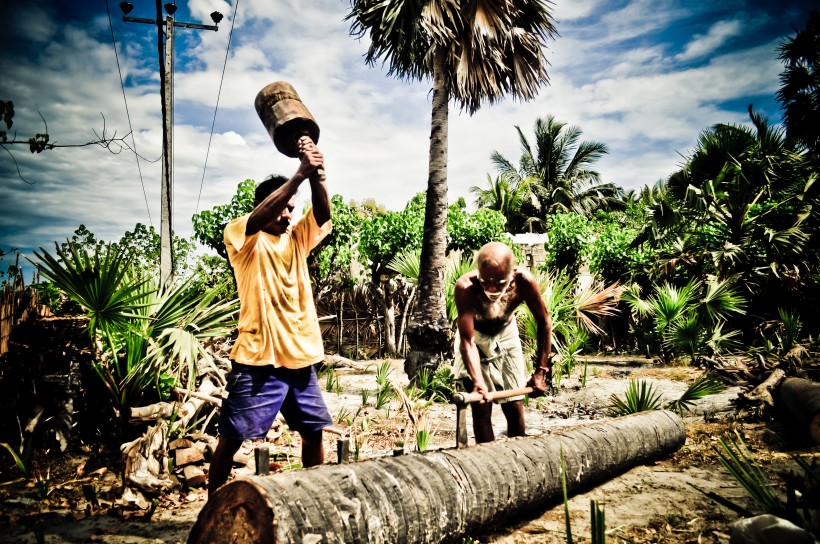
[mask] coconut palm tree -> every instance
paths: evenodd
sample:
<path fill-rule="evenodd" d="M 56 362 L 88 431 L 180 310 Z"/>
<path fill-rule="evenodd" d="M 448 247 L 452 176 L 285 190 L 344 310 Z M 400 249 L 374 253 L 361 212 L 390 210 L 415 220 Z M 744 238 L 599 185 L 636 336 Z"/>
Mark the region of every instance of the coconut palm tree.
<path fill-rule="evenodd" d="M 409 337 L 411 349 L 404 367 L 412 377 L 420 366 L 437 366 L 441 354 L 450 352 L 450 328 L 446 316 L 443 294 L 446 246 L 447 194 L 448 106 L 451 98 L 471 115 L 484 103 L 493 103 L 507 95 L 524 100 L 532 98 L 542 84 L 548 81 L 544 51 L 545 41 L 556 33 L 548 0 L 477 1 L 471 0 L 351 0 L 351 34 L 358 37 L 368 36 L 371 42 L 365 57 L 367 63 L 373 65 L 379 60 L 388 65 L 388 74 L 408 81 L 432 77 L 432 114 L 427 193 L 417 311 Z"/>
<path fill-rule="evenodd" d="M 534 127 L 535 140 L 533 146 L 520 128 L 516 125 L 521 147 L 521 155 L 518 167 L 497 151 L 492 152 L 491 159 L 500 174 L 509 177 L 511 184 L 519 185 L 524 184 L 531 188 L 534 198 L 524 206 L 535 208 L 523 212 L 543 218 L 550 214 L 561 212 L 574 212 L 588 215 L 598 209 L 611 209 L 623 207 L 623 202 L 619 199 L 623 191 L 612 183 L 601 183 L 599 172 L 592 170 L 592 165 L 609 151 L 604 143 L 592 141 L 580 141 L 582 132 L 578 126 L 568 126 L 550 115 L 535 120 Z"/>
<path fill-rule="evenodd" d="M 513 179 L 509 176 L 500 175 L 493 178 L 487 174 L 487 189 L 477 186 L 472 186 L 469 191 L 475 195 L 475 203 L 477 207 L 500 211 L 506 219 L 506 231 L 512 233 L 522 232 L 526 230 L 529 224 L 526 217 L 522 212 L 522 208 L 527 202 L 531 193 L 527 179 Z"/>

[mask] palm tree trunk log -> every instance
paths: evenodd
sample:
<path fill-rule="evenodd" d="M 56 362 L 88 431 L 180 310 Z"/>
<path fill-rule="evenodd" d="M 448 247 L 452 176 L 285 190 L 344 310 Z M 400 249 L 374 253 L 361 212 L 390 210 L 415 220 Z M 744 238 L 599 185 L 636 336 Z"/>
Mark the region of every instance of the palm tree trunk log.
<path fill-rule="evenodd" d="M 778 399 L 787 412 L 790 420 L 795 423 L 800 433 L 812 440 L 814 444 L 820 444 L 820 384 L 808 379 L 790 377 L 783 380 L 780 385 Z"/>
<path fill-rule="evenodd" d="M 452 449 L 378 459 L 343 465 L 326 465 L 315 468 L 234 480 L 218 490 L 207 503 L 188 537 L 188 544 L 219 542 L 272 543 L 433 543 L 458 541 L 466 535 L 479 535 L 488 527 L 512 521 L 517 515 L 543 507 L 562 498 L 561 451 L 565 459 L 568 491 L 573 492 L 611 478 L 631 468 L 672 453 L 685 443 L 683 419 L 669 411 L 653 411 L 599 422 L 551 434 L 498 441 L 461 450 Z"/>

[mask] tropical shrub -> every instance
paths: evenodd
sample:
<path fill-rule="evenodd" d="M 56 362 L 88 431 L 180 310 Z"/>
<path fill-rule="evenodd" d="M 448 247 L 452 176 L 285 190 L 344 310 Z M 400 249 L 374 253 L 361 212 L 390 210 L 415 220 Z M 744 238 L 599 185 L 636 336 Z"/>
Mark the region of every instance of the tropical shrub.
<path fill-rule="evenodd" d="M 740 295 L 732 278 L 722 281 L 711 280 L 705 283 L 693 280 L 680 288 L 668 282 L 654 286 L 654 293 L 645 299 L 641 298 L 641 289 L 634 284 L 623 291 L 622 297 L 632 311 L 631 317 L 637 325 L 632 330 L 643 329 L 649 333 L 643 337 L 652 341 L 649 352 L 660 352 L 665 361 L 671 360 L 676 354 L 683 353 L 689 356 L 692 363 L 700 355 L 716 355 L 732 347 L 738 334 L 737 330 L 723 330 L 729 318 L 745 313 L 746 300 Z"/>
<path fill-rule="evenodd" d="M 616 311 L 621 289 L 617 284 L 606 286 L 593 282 L 581 288 L 576 287 L 576 281 L 565 271 L 558 270 L 552 274 L 537 272 L 536 277 L 541 289 L 542 296 L 552 321 L 553 336 L 552 340 L 553 346 L 560 360 L 571 361 L 585 343 L 589 334 L 600 335 L 603 331 L 598 322 L 599 319 L 614 315 Z M 526 305 L 522 305 L 516 312 L 526 352 L 534 352 L 537 335 L 537 324 Z M 553 378 L 559 381 L 562 367 L 553 368 Z M 572 368 L 566 368 L 567 373 Z"/>
<path fill-rule="evenodd" d="M 582 215 L 571 213 L 560 213 L 548 217 L 547 225 L 548 240 L 545 244 L 546 256 L 546 266 L 566 271 L 572 277 L 576 277 L 587 256 L 587 251 L 593 235 L 593 229 L 589 219 Z"/>
<path fill-rule="evenodd" d="M 160 290 L 157 277 L 141 278 L 131 266 L 127 249 L 113 244 L 101 245 L 93 255 L 69 242 L 67 253 L 55 244 L 56 257 L 43 250 L 33 252 L 39 261 L 34 263 L 41 274 L 81 307 L 89 320 L 87 329 L 95 349 L 94 370 L 106 389 L 115 411 L 123 418 L 128 416 L 128 408 L 141 402 L 167 398 L 170 388 L 176 385 L 193 387 L 197 362 L 212 358 L 201 342 L 211 337 L 227 335 L 233 329 L 233 317 L 238 308 L 237 300 L 216 303 L 217 290 L 197 291 L 192 280 L 182 281 L 165 290 Z"/>

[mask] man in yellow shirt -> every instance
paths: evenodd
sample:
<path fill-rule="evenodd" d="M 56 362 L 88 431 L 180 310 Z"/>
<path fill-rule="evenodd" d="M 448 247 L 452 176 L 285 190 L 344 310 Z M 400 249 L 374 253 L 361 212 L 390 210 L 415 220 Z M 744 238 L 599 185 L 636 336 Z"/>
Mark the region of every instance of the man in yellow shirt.
<path fill-rule="evenodd" d="M 308 274 L 307 255 L 331 230 L 330 201 L 324 179 L 319 170 L 323 163 L 323 155 L 309 138 L 299 140 L 300 165 L 293 177 L 272 176 L 256 187 L 254 211 L 229 223 L 225 230 L 225 242 L 236 279 L 240 301 L 239 334 L 231 353 L 232 369 L 229 375 L 220 416 L 220 438 L 211 462 L 209 474 L 209 495 L 225 483 L 230 474 L 233 457 L 244 440 L 264 438 L 280 410 L 291 429 L 299 433 L 302 440 L 302 463 L 306 468 L 324 462 L 322 429 L 333 422 L 325 404 L 312 365 L 324 359 L 323 345 Z M 297 189 L 304 180 L 310 180 L 312 208 L 291 227 Z"/>

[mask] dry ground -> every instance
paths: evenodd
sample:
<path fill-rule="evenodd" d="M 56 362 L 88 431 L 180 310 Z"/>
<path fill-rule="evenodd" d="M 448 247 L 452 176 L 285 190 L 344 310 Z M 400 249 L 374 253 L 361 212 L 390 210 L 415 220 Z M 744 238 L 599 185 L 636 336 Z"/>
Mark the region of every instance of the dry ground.
<path fill-rule="evenodd" d="M 728 543 L 728 525 L 740 517 L 705 494 L 710 492 L 757 512 L 753 504 L 717 462 L 714 450 L 718 436 L 732 429 L 740 430 L 765 467 L 773 474 L 789 460 L 778 444 L 776 433 L 762 424 L 745 424 L 736 420 L 729 402 L 739 393 L 736 388 L 697 402 L 696 415 L 686 418 L 686 446 L 667 459 L 633 469 L 601 485 L 572 497 L 568 503 L 574 542 L 588 542 L 590 498 L 599 501 L 605 508 L 609 542 L 672 543 Z M 118 459 L 87 451 L 55 461 L 38 460 L 34 473 L 50 479 L 48 486 L 21 482 L 0 485 L 0 542 L 37 543 L 37 531 L 47 543 L 101 542 L 113 544 L 182 543 L 186 537 L 208 495 L 202 490 L 187 490 L 162 498 L 152 516 L 124 516 L 111 506 L 119 491 Z M 525 413 L 529 434 L 540 434 L 606 417 L 605 412 L 611 394 L 623 395 L 630 378 L 651 379 L 667 401 L 678 397 L 701 371 L 684 367 L 660 367 L 647 360 L 620 361 L 600 358 L 589 363 L 584 387 L 577 375 L 563 380 L 556 396 L 530 401 Z M 375 393 L 370 393 L 364 407 L 362 389 L 376 390 L 375 363 L 365 370 L 339 369 L 335 375 L 340 383 L 324 393 L 330 409 L 342 427 L 352 422 L 357 431 L 361 458 L 388 454 L 409 426 L 399 404 L 393 400 L 389 408 L 375 409 Z M 559 503 L 483 535 L 471 535 L 476 543 L 566 543 L 564 503 Z M 455 411 L 451 405 L 435 405 L 430 408 L 434 431 L 433 448 L 452 447 L 455 443 Z M 277 461 L 283 465 L 298 461 L 298 437 L 285 433 L 276 443 Z M 95 484 L 101 504 L 93 508 L 81 491 L 82 483 Z M 391 377 L 400 384 L 407 384 L 400 361 L 391 361 Z M 328 463 L 336 460 L 335 435 L 326 434 Z M 495 410 L 493 424 L 501 440 L 506 425 L 500 410 Z M 252 466 L 236 469 L 237 476 L 253 472 Z"/>

